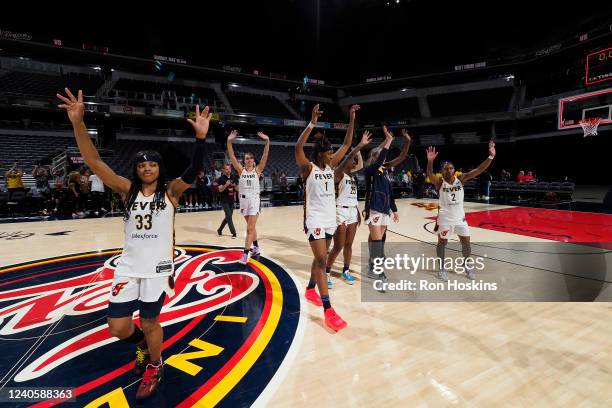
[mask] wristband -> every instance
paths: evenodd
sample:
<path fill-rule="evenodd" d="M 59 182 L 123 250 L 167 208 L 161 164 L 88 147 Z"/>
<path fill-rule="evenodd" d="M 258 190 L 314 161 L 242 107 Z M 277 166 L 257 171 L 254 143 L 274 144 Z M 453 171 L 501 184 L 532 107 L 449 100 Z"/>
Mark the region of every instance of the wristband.
<path fill-rule="evenodd" d="M 311 122 L 310 122 L 307 127 L 310 129 L 313 129 L 315 126 L 315 124 Z"/>
<path fill-rule="evenodd" d="M 488 159 L 493 160 L 495 156 L 491 155 L 488 157 Z"/>

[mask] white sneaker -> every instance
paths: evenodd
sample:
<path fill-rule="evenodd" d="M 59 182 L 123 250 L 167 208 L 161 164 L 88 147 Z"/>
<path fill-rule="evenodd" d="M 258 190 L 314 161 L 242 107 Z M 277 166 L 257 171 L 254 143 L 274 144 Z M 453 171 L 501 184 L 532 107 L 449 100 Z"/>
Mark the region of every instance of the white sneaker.
<path fill-rule="evenodd" d="M 476 279 L 476 275 L 474 269 L 467 269 L 466 272 L 467 272 L 466 274 L 469 280 L 474 280 Z"/>
<path fill-rule="evenodd" d="M 246 265 L 248 262 L 249 254 L 247 253 L 243 253 L 240 259 L 239 258 L 239 263 Z"/>
<path fill-rule="evenodd" d="M 251 256 L 257 256 L 261 254 L 261 251 L 259 247 L 255 246 L 254 245 L 251 249 Z"/>
<path fill-rule="evenodd" d="M 437 276 L 440 280 L 445 281 L 445 282 L 449 280 L 447 271 L 443 270 L 439 270 L 441 271 L 438 271 Z"/>

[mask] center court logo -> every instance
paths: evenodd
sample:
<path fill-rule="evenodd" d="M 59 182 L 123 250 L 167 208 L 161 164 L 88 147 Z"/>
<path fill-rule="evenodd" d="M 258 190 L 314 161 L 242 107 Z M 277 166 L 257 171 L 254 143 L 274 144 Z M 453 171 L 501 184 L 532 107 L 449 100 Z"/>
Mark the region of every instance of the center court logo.
<path fill-rule="evenodd" d="M 271 385 L 279 381 L 277 374 L 287 356 L 292 357 L 295 352 L 293 344 L 301 341 L 300 300 L 296 285 L 285 269 L 275 262 L 262 257 L 251 261 L 246 268 L 238 262 L 243 250 L 214 247 L 193 246 L 177 248 L 175 252 L 175 295 L 166 299 L 159 318 L 164 330 L 163 356 L 166 364 L 164 380 L 158 393 L 150 400 L 151 406 L 246 406 L 269 397 Z M 42 260 L 0 268 L 0 343 L 5 357 L 0 360 L 0 382 L 7 387 L 74 387 L 78 406 L 133 406 L 137 380 L 132 373 L 134 349 L 109 335 L 105 315 L 115 267 L 121 251 L 114 249 Z M 62 401 L 46 401 L 43 406 L 51 406 Z"/>

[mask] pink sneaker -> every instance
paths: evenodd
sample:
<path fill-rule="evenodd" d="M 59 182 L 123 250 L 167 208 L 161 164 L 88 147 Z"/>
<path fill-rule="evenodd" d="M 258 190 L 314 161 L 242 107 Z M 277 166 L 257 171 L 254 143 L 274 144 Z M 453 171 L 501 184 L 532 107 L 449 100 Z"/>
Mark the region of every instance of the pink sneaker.
<path fill-rule="evenodd" d="M 248 262 L 249 254 L 244 252 L 239 260 L 239 261 L 241 264 L 246 265 Z"/>
<path fill-rule="evenodd" d="M 311 302 L 315 305 L 319 307 L 323 305 L 320 295 L 316 292 L 316 288 L 309 289 L 307 288 L 305 292 L 305 296 L 307 300 Z"/>
<path fill-rule="evenodd" d="M 261 251 L 259 247 L 255 246 L 254 245 L 251 249 L 251 256 L 257 256 L 261 254 Z"/>
<path fill-rule="evenodd" d="M 333 308 L 329 308 L 324 312 L 325 318 L 325 323 L 328 327 L 337 332 L 347 327 L 347 323 L 337 314 Z"/>

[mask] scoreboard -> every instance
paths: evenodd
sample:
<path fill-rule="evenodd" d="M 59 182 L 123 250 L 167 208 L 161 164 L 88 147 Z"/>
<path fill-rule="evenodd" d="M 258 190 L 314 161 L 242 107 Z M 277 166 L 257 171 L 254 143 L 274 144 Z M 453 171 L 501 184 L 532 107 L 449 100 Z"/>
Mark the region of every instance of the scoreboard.
<path fill-rule="evenodd" d="M 612 47 L 611 47 L 588 54 L 586 57 L 586 68 L 585 83 L 589 85 L 601 82 L 612 80 Z"/>

